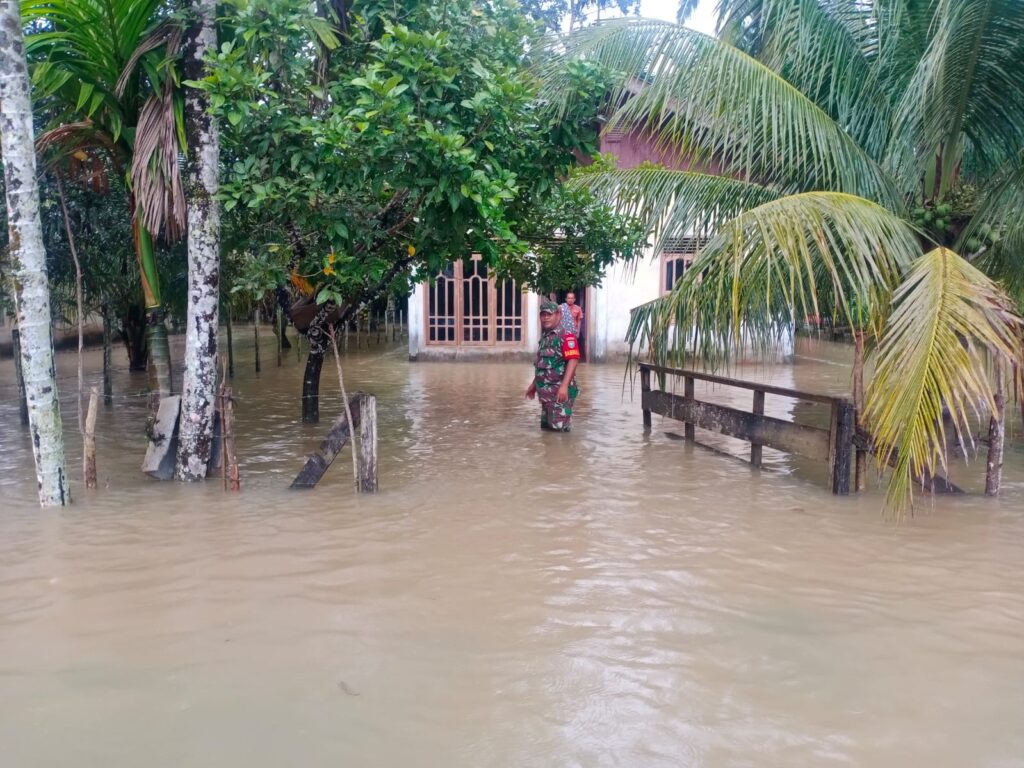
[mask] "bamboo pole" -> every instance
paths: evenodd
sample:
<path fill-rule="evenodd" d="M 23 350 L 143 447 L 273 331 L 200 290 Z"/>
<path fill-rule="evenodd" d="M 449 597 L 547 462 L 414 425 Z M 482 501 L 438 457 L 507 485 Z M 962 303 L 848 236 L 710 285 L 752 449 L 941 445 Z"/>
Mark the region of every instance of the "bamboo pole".
<path fill-rule="evenodd" d="M 359 458 L 357 451 L 356 438 L 352 413 L 345 387 L 334 327 L 330 325 L 328 335 L 330 340 L 341 392 L 343 400 L 352 446 L 353 479 L 357 493 L 360 488 Z"/>

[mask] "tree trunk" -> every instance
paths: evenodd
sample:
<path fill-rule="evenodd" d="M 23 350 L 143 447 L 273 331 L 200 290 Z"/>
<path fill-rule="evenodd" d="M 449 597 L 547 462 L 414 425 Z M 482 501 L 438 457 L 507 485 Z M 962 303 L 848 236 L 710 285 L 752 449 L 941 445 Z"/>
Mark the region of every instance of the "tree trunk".
<path fill-rule="evenodd" d="M 304 372 L 302 395 L 302 419 L 304 423 L 315 424 L 319 422 L 319 388 L 321 373 L 324 361 L 324 352 L 323 348 L 315 349 L 311 344 Z"/>
<path fill-rule="evenodd" d="M 13 0 L 0 0 L 0 144 L 2 148 L 9 233 L 9 254 L 14 280 L 22 363 L 40 505 L 44 507 L 66 505 L 69 500 L 51 330 L 50 300 L 40 214 L 30 93 L 20 14 L 20 3 Z"/>
<path fill-rule="evenodd" d="M 171 366 L 169 346 L 165 324 L 154 248 L 151 235 L 138 221 L 137 216 L 133 223 L 135 246 L 139 261 L 145 306 L 145 329 L 152 391 L 161 399 L 171 393 Z"/>
<path fill-rule="evenodd" d="M 235 373 L 234 367 L 233 346 L 233 328 L 230 305 L 226 312 L 226 335 L 227 349 L 228 371 L 228 378 L 233 378 Z"/>
<path fill-rule="evenodd" d="M 254 354 L 255 372 L 260 374 L 261 370 L 260 345 L 259 330 L 259 310 L 258 307 L 254 309 L 253 317 L 254 329 Z"/>
<path fill-rule="evenodd" d="M 111 378 L 112 358 L 112 332 L 109 305 L 103 304 L 101 308 L 103 324 L 103 391 L 104 403 L 107 407 L 112 404 L 112 382 Z"/>
<path fill-rule="evenodd" d="M 985 494 L 989 496 L 996 496 L 1000 493 L 1003 460 L 1005 433 L 1005 397 L 1004 384 L 1000 360 L 995 360 L 993 365 L 996 384 L 994 393 L 995 409 L 991 416 L 988 436 L 989 444 L 986 472 L 986 481 Z"/>
<path fill-rule="evenodd" d="M 220 262 L 220 215 L 216 196 L 218 192 L 219 139 L 216 123 L 208 114 L 209 100 L 204 90 L 186 87 L 185 118 L 188 141 L 187 213 L 188 219 L 188 279 L 189 283 L 184 368 L 176 474 L 178 479 L 191 481 L 205 479 L 210 461 L 216 397 Z M 195 15 L 184 57 L 184 77 L 198 82 L 204 75 L 204 59 L 208 52 L 216 49 L 215 0 L 192 0 L 192 11 Z"/>
<path fill-rule="evenodd" d="M 280 342 L 282 349 L 291 349 L 292 346 L 286 332 L 288 319 L 284 312 L 279 307 L 278 312 L 278 321 Z"/>
<path fill-rule="evenodd" d="M 121 319 L 122 335 L 128 357 L 130 372 L 147 372 L 148 354 L 146 339 L 146 330 L 143 310 L 140 306 L 132 305 Z"/>
<path fill-rule="evenodd" d="M 853 334 L 855 350 L 853 373 L 853 393 L 854 405 L 857 412 L 857 424 L 862 427 L 865 410 L 864 367 L 865 359 L 865 338 L 863 330 L 854 330 Z M 866 488 L 867 466 L 868 460 L 866 451 L 857 450 L 855 460 L 855 490 L 859 492 Z"/>

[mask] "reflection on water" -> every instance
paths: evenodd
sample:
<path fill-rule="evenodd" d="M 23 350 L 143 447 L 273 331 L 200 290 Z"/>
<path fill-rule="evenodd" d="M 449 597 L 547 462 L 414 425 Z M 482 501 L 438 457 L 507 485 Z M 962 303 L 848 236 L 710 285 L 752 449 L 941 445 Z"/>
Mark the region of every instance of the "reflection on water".
<path fill-rule="evenodd" d="M 299 362 L 253 374 L 243 358 L 235 382 L 243 493 L 225 495 L 216 482 L 195 486 L 153 482 L 139 474 L 145 398 L 123 397 L 143 389 L 144 381 L 120 372 L 114 383 L 121 399 L 99 416 L 100 490 L 91 494 L 76 486 L 73 508 L 41 512 L 35 506 L 30 455 L 13 398 L 10 361 L 0 363 L 0 732 L 4 766 L 818 766 L 1024 766 L 1024 522 L 1024 462 L 1013 452 L 1004 499 L 938 500 L 904 526 L 880 518 L 880 492 L 839 500 L 824 492 L 824 472 L 776 453 L 759 474 L 732 459 L 670 438 L 682 426 L 660 421 L 646 438 L 618 366 L 584 367 L 576 429 L 570 436 L 537 432 L 535 405 L 521 399 L 529 374 L 522 365 L 408 363 L 396 349 L 355 355 L 347 361 L 347 386 L 377 393 L 380 412 L 381 494 L 354 498 L 345 455 L 314 492 L 289 493 L 286 485 L 326 429 L 298 423 Z M 743 370 L 740 374 L 822 392 L 846 389 L 845 349 L 806 345 L 795 367 Z M 72 398 L 74 359 L 61 358 L 70 466 L 79 474 Z M 329 365 L 324 374 L 324 422 L 337 408 Z M 980 461 L 955 479 L 976 488 Z M 768 396 L 768 412 L 790 414 L 792 405 Z"/>

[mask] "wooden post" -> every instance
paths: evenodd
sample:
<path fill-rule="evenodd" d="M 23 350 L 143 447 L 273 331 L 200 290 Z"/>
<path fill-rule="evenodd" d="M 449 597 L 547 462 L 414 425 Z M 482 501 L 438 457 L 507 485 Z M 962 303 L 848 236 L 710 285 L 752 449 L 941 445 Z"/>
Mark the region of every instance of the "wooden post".
<path fill-rule="evenodd" d="M 103 334 L 103 394 L 105 407 L 112 405 L 112 381 L 111 372 L 112 364 L 112 329 L 109 308 L 105 303 L 102 308 Z"/>
<path fill-rule="evenodd" d="M 259 329 L 259 309 L 257 306 L 254 311 L 254 336 L 255 358 L 255 370 L 258 374 L 261 370 L 260 348 Z"/>
<path fill-rule="evenodd" d="M 233 329 L 231 311 L 229 306 L 226 311 L 227 352 L 228 370 L 228 377 L 233 379 L 234 375 L 233 339 Z"/>
<path fill-rule="evenodd" d="M 993 362 L 993 373 L 995 377 L 994 402 L 995 410 L 991 413 L 988 437 L 989 445 L 986 466 L 986 473 L 985 496 L 998 496 L 1000 492 L 1004 454 L 1005 432 L 1005 392 L 1002 371 L 1002 365 L 997 357 Z"/>
<path fill-rule="evenodd" d="M 753 394 L 753 414 L 759 416 L 763 416 L 764 412 L 765 392 L 760 390 L 755 390 Z M 760 468 L 762 463 L 762 447 L 759 443 L 751 441 L 751 446 L 750 459 L 752 466 Z"/>
<path fill-rule="evenodd" d="M 831 436 L 832 440 L 831 481 L 832 493 L 838 495 L 848 495 L 850 490 L 850 473 L 853 456 L 853 440 L 855 432 L 855 408 L 847 401 L 837 401 L 833 408 L 833 426 Z"/>
<path fill-rule="evenodd" d="M 641 390 L 642 394 L 651 391 L 651 373 L 648 368 L 642 367 L 640 371 L 641 383 Z M 652 418 L 651 411 L 645 408 L 643 411 L 643 424 L 645 433 L 651 431 L 652 427 Z"/>
<path fill-rule="evenodd" d="M 229 386 L 223 389 L 222 419 L 223 423 L 223 439 L 225 454 L 225 462 L 227 482 L 233 492 L 240 490 L 240 479 L 233 430 L 234 428 L 232 390 Z"/>
<path fill-rule="evenodd" d="M 22 425 L 29 425 L 29 417 L 27 399 L 22 365 L 20 335 L 19 329 L 12 329 L 12 349 L 15 365 L 15 371 L 18 395 L 19 399 L 19 408 L 20 418 Z"/>
<path fill-rule="evenodd" d="M 691 377 L 684 377 L 684 398 L 692 402 L 695 398 L 695 380 Z M 686 440 L 693 442 L 696 440 L 695 433 L 695 424 L 691 421 L 686 421 L 684 429 L 684 435 Z"/>
<path fill-rule="evenodd" d="M 853 388 L 854 406 L 856 410 L 856 425 L 863 427 L 863 423 L 865 408 L 864 375 L 865 351 L 865 331 L 856 328 L 853 332 L 855 351 L 854 355 Z M 855 491 L 860 492 L 866 489 L 867 469 L 867 452 L 859 449 L 856 451 L 855 466 Z"/>
<path fill-rule="evenodd" d="M 227 442 L 225 438 L 225 386 L 223 383 L 219 386 L 218 397 L 218 401 L 220 412 L 221 436 L 220 448 L 221 456 L 221 472 L 223 489 L 226 493 L 228 489 L 227 470 L 228 461 L 227 452 Z"/>
<path fill-rule="evenodd" d="M 284 335 L 284 330 L 281 307 L 277 306 L 275 313 L 275 326 L 277 330 L 277 366 L 282 367 L 282 359 Z"/>
<path fill-rule="evenodd" d="M 98 392 L 95 386 L 90 389 L 90 396 L 84 428 L 83 439 L 84 443 L 83 454 L 83 462 L 84 480 L 86 488 L 97 488 L 97 482 L 95 428 L 98 404 Z"/>
<path fill-rule="evenodd" d="M 359 401 L 360 456 L 359 467 L 359 490 L 363 493 L 375 493 L 378 489 L 377 451 L 377 433 L 376 400 L 374 395 L 362 394 Z"/>

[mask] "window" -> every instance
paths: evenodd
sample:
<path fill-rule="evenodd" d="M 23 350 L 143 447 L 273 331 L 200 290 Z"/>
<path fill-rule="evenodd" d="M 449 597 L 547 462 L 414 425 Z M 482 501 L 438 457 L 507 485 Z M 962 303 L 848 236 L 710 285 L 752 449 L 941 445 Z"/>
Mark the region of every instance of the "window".
<path fill-rule="evenodd" d="M 661 295 L 671 292 L 678 281 L 683 277 L 702 247 L 707 242 L 707 238 L 699 237 L 683 237 L 667 239 L 662 254 Z"/>
<path fill-rule="evenodd" d="M 485 346 L 508 344 L 521 344 L 524 340 L 524 313 L 525 302 L 523 293 L 514 280 L 497 280 L 490 275 L 479 254 L 452 264 L 426 287 L 426 337 L 428 345 Z"/>

